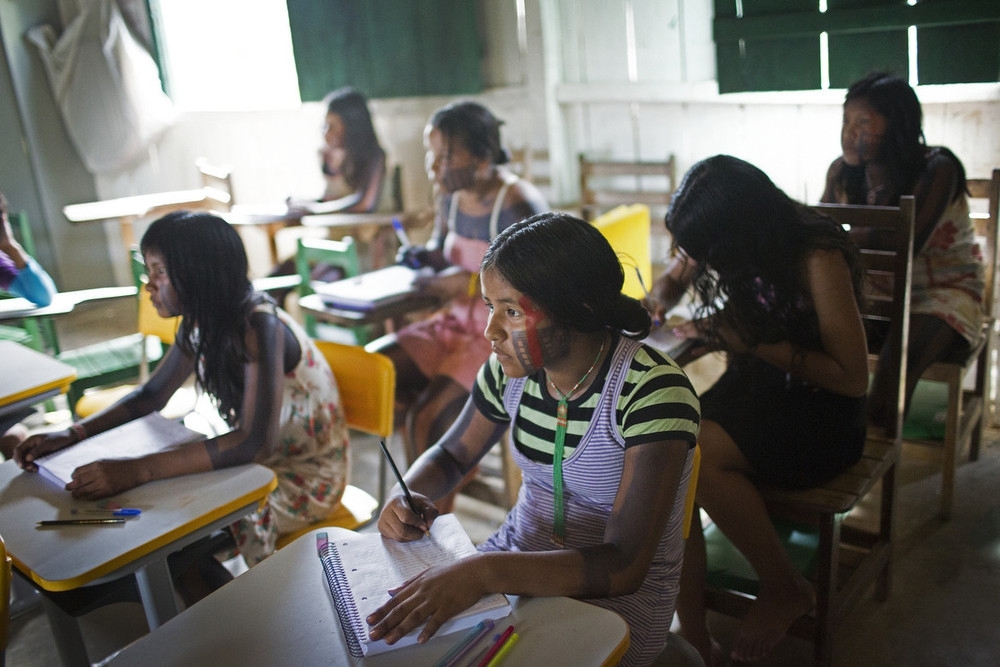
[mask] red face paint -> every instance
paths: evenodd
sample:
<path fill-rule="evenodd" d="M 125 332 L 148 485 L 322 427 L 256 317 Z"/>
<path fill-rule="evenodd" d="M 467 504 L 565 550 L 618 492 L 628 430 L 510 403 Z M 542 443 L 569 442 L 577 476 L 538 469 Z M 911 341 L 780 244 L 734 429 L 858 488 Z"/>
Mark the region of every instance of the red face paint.
<path fill-rule="evenodd" d="M 538 331 L 538 323 L 545 318 L 545 314 L 539 309 L 535 305 L 527 296 L 521 296 L 518 303 L 525 314 L 526 324 L 526 338 L 530 360 L 535 368 L 541 368 L 543 365 L 543 360 L 542 347 Z"/>

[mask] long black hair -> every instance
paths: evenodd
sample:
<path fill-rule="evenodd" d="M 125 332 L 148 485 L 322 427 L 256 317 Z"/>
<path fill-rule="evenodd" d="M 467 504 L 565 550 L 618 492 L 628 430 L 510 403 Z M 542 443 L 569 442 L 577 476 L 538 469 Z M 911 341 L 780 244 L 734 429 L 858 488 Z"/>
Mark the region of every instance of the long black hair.
<path fill-rule="evenodd" d="M 175 342 L 184 352 L 196 357 L 196 380 L 214 400 L 223 418 L 232 426 L 238 421 L 244 392 L 244 365 L 248 359 L 245 340 L 254 304 L 266 298 L 255 294 L 248 277 L 248 260 L 241 238 L 227 222 L 210 213 L 178 211 L 167 214 L 150 225 L 143 237 L 140 248 L 143 254 L 152 251 L 162 255 L 170 281 L 180 300 L 182 320 Z"/>
<path fill-rule="evenodd" d="M 918 180 L 927 168 L 928 154 L 926 142 L 922 127 L 922 108 L 914 90 L 905 80 L 886 72 L 874 72 L 852 84 L 848 89 L 845 98 L 845 105 L 853 100 L 864 101 L 888 120 L 878 159 L 886 165 L 888 180 L 895 194 L 889 205 L 897 205 L 899 196 L 913 193 Z M 856 204 L 867 204 L 864 164 L 852 166 L 845 163 L 839 177 L 840 183 L 850 202 Z M 966 176 L 960 160 L 949 150 L 943 147 L 938 149 L 954 160 L 958 173 L 958 182 L 955 194 L 956 199 L 965 191 Z"/>
<path fill-rule="evenodd" d="M 344 143 L 345 155 L 342 168 L 345 181 L 352 189 L 359 190 L 366 188 L 379 164 L 384 158 L 384 152 L 379 143 L 373 124 L 366 98 L 361 93 L 350 87 L 344 87 L 329 93 L 324 99 L 327 109 L 327 114 L 337 114 L 344 122 Z"/>
<path fill-rule="evenodd" d="M 649 313 L 637 300 L 621 293 L 625 275 L 616 253 L 602 234 L 589 223 L 564 213 L 544 212 L 527 218 L 508 227 L 494 238 L 482 261 L 481 270 L 494 269 L 515 289 L 531 298 L 557 325 L 567 329 L 587 333 L 610 329 L 632 338 L 640 339 L 648 335 L 651 324 Z"/>
<path fill-rule="evenodd" d="M 792 339 L 806 333 L 818 334 L 812 309 L 805 306 L 805 291 L 802 278 L 802 261 L 809 252 L 819 249 L 838 250 L 843 254 L 851 271 L 855 296 L 861 302 L 863 279 L 857 249 L 842 226 L 788 197 L 759 168 L 732 156 L 718 155 L 696 163 L 684 177 L 672 199 L 665 220 L 675 246 L 699 264 L 692 284 L 700 299 L 696 315 L 705 319 L 704 338 L 720 343 L 719 327 L 727 324 L 749 346 Z"/>
<path fill-rule="evenodd" d="M 500 135 L 500 127 L 502 123 L 491 111 L 481 104 L 469 101 L 451 103 L 435 111 L 432 115 L 429 122 L 430 127 L 438 130 L 450 140 L 456 139 L 476 157 L 488 159 L 491 164 L 498 165 L 508 163 L 510 158 L 508 151 L 502 146 Z"/>

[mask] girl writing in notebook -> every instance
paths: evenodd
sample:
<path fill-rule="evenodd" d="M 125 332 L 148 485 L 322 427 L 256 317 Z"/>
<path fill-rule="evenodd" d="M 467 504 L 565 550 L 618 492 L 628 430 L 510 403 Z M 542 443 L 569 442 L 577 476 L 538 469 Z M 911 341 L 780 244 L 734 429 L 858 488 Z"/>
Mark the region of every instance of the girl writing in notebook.
<path fill-rule="evenodd" d="M 519 498 L 502 526 L 473 556 L 448 567 L 433 567 L 394 590 L 393 600 L 368 617 L 372 638 L 393 642 L 426 621 L 419 641 L 425 641 L 449 618 L 489 593 L 579 597 L 622 614 L 630 625 L 630 646 L 622 664 L 648 664 L 663 649 L 673 614 L 681 568 L 683 505 L 699 423 L 699 402 L 686 376 L 670 358 L 641 343 L 652 323 L 641 303 L 620 293 L 625 277 L 615 252 L 596 228 L 567 214 L 543 213 L 510 226 L 493 240 L 482 262 L 480 274 L 486 319 L 485 338 L 492 350 L 457 421 L 440 440 L 417 459 L 404 477 L 419 512 L 414 512 L 398 488 L 381 513 L 378 526 L 384 537 L 405 541 L 421 539 L 439 513 L 437 500 L 447 496 L 508 428 L 513 456 L 524 476 Z"/>
<path fill-rule="evenodd" d="M 176 340 L 147 382 L 118 402 L 63 431 L 31 436 L 17 448 L 14 456 L 23 469 L 36 471 L 35 459 L 164 407 L 168 400 L 193 374 L 198 388 L 207 394 L 231 430 L 210 439 L 136 459 L 98 461 L 78 468 L 66 488 L 78 499 L 94 500 L 117 494 L 149 481 L 254 462 L 273 468 L 279 483 L 262 509 L 233 526 L 237 544 L 248 564 L 253 565 L 274 551 L 278 535 L 291 532 L 329 515 L 336 507 L 348 479 L 348 436 L 335 380 L 325 360 L 303 330 L 265 295 L 255 292 L 248 278 L 247 256 L 238 233 L 225 221 L 211 214 L 181 211 L 168 214 L 151 225 L 140 243 L 149 278 L 146 288 L 157 311 L 163 317 L 182 316 Z"/>
<path fill-rule="evenodd" d="M 436 272 L 432 277 L 418 279 L 418 287 L 425 293 L 435 294 L 447 305 L 435 315 L 374 342 L 370 347 L 392 358 L 397 372 L 397 400 L 406 408 L 404 431 L 410 453 L 415 457 L 432 445 L 456 419 L 472 388 L 477 371 L 490 354 L 490 346 L 481 336 L 487 319 L 476 280 L 480 261 L 491 239 L 502 230 L 525 217 L 549 209 L 539 190 L 507 169 L 508 153 L 501 145 L 499 120 L 486 108 L 474 102 L 458 102 L 439 109 L 432 116 L 425 130 L 427 170 L 440 196 L 433 236 L 426 247 L 417 246 L 404 250 L 404 262 L 412 266 L 432 266 Z M 440 509 L 451 512 L 452 499 L 441 499 Z"/>

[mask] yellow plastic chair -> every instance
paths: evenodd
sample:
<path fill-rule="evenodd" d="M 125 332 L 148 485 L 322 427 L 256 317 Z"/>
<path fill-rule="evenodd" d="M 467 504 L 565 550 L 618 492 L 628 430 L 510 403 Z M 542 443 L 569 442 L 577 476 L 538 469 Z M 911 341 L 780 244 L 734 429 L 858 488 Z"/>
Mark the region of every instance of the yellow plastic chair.
<path fill-rule="evenodd" d="M 0 667 L 5 664 L 5 653 L 9 638 L 9 609 L 11 590 L 12 564 L 11 560 L 7 553 L 2 537 L 0 537 Z"/>
<path fill-rule="evenodd" d="M 625 280 L 622 291 L 633 298 L 641 299 L 646 296 L 645 288 L 652 284 L 652 271 L 650 253 L 650 208 L 644 204 L 635 204 L 627 206 L 619 206 L 593 220 L 592 224 L 603 234 L 617 254 L 625 272 Z"/>
<path fill-rule="evenodd" d="M 388 440 L 394 431 L 395 368 L 390 359 L 379 353 L 366 351 L 363 347 L 327 341 L 317 341 L 316 345 L 327 360 L 337 381 L 341 402 L 348 427 Z M 321 527 L 341 527 L 354 530 L 370 522 L 385 499 L 385 458 L 379 457 L 378 499 L 351 484 L 346 488 L 337 510 L 324 519 L 304 528 L 279 538 L 277 545 L 279 549 L 305 533 Z"/>

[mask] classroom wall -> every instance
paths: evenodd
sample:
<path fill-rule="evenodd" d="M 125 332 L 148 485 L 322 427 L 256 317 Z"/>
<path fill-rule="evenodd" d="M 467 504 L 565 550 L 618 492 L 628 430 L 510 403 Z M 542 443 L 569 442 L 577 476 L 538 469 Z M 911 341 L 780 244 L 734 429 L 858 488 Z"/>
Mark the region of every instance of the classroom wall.
<path fill-rule="evenodd" d="M 484 75 L 492 87 L 478 98 L 504 120 L 507 144 L 549 148 L 554 204 L 572 204 L 577 195 L 576 154 L 652 160 L 674 153 L 682 172 L 697 160 L 724 151 L 756 163 L 793 197 L 815 202 L 820 195 L 827 164 L 839 154 L 842 90 L 719 96 L 715 79 L 714 47 L 711 38 L 712 0 L 606 0 L 584 3 L 573 0 L 525 0 L 523 34 L 518 32 L 517 0 L 480 0 L 483 19 Z M 140 163 L 120 173 L 92 179 L 96 196 L 102 198 L 197 186 L 196 157 L 232 164 L 236 203 L 276 204 L 289 195 L 318 195 L 323 189 L 316 156 L 324 110 L 315 102 L 290 110 L 229 113 L 181 112 L 176 123 Z M 970 175 L 981 176 L 1000 163 L 1000 84 L 917 88 L 925 112 L 925 132 L 929 143 L 948 145 L 961 157 Z M 429 114 L 449 98 L 374 99 L 372 109 L 381 139 L 392 159 L 402 165 L 405 206 L 412 209 L 429 205 L 431 196 L 423 165 L 422 131 Z M 58 185 L 42 198 L 50 227 L 59 230 L 68 225 L 59 213 L 62 204 L 73 202 Z M 87 246 L 86 258 L 96 264 L 112 263 L 118 283 L 129 281 L 126 264 Z M 61 287 L 73 288 L 88 277 L 67 275 Z M 106 230 L 108 249 L 118 242 L 116 226 Z M 5 5 L 27 7 L 31 0 L 5 0 Z M 41 125 L 58 128 L 50 111 Z M 0 147 L 0 159 L 12 150 L 6 139 Z M 627 49 L 629 33 L 634 34 L 634 50 Z M 20 33 L 4 24 L 4 35 Z"/>

